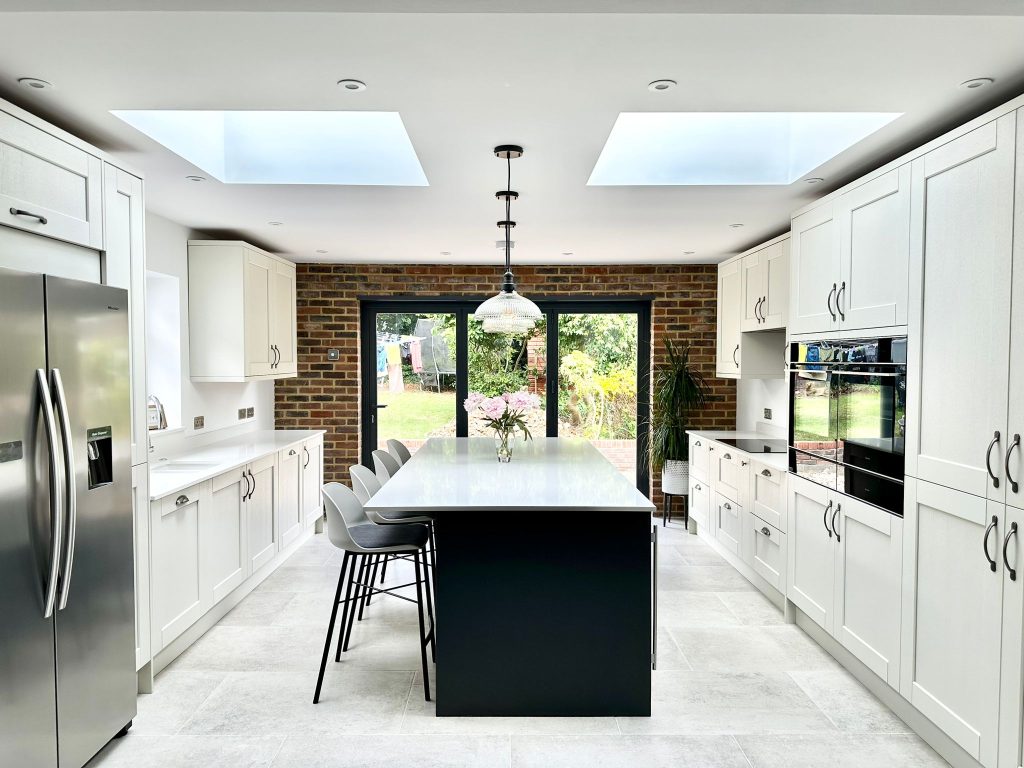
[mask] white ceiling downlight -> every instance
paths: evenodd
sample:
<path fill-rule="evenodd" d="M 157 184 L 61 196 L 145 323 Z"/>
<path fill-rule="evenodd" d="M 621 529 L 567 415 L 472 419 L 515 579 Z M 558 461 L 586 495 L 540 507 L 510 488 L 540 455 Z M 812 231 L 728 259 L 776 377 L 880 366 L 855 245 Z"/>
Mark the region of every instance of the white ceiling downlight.
<path fill-rule="evenodd" d="M 994 83 L 994 78 L 982 77 L 980 78 L 973 78 L 960 83 L 959 87 L 970 90 L 972 90 L 986 87 Z"/>
<path fill-rule="evenodd" d="M 733 229 L 742 228 L 744 225 L 742 223 L 733 223 L 728 226 L 731 228 L 735 228 Z"/>
<path fill-rule="evenodd" d="M 660 79 L 652 81 L 648 84 L 648 88 L 650 91 L 658 93 L 673 89 L 677 85 L 676 81 L 669 79 Z"/>
<path fill-rule="evenodd" d="M 284 222 L 278 221 L 270 221 L 269 220 L 268 225 L 273 226 L 282 226 Z"/>
<path fill-rule="evenodd" d="M 220 181 L 235 184 L 279 184 L 397 186 L 429 186 L 399 113 L 363 111 L 204 111 L 182 110 L 112 110 L 112 114 Z"/>
<path fill-rule="evenodd" d="M 52 89 L 54 86 L 48 81 L 32 77 L 23 77 L 16 80 L 20 85 L 35 90 L 39 90 Z"/>
<path fill-rule="evenodd" d="M 317 249 L 316 252 L 317 254 L 321 254 L 321 255 L 329 253 L 328 252 L 328 250 L 324 249 Z"/>
<path fill-rule="evenodd" d="M 343 89 L 350 92 L 361 92 L 366 90 L 367 86 L 365 82 L 355 79 L 342 79 L 337 82 L 337 85 Z"/>
<path fill-rule="evenodd" d="M 591 186 L 788 185 L 896 119 L 903 113 L 825 112 L 782 113 L 778 112 L 625 112 L 619 114 L 588 181 Z"/>
<path fill-rule="evenodd" d="M 809 177 L 804 179 L 805 183 L 812 185 L 820 183 L 825 180 L 821 177 Z"/>
<path fill-rule="evenodd" d="M 184 178 L 191 182 L 198 183 L 207 181 L 205 177 L 198 175 L 189 175 Z"/>

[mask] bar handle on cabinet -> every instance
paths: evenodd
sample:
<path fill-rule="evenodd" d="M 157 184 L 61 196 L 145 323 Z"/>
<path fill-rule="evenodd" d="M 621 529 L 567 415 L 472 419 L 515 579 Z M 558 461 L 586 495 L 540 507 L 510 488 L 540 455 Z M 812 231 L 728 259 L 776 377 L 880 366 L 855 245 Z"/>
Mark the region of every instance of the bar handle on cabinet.
<path fill-rule="evenodd" d="M 836 309 L 840 316 L 840 320 L 845 320 L 845 314 L 842 309 L 840 300 L 842 296 L 846 289 L 846 283 L 847 282 L 843 281 L 839 290 L 836 296 Z"/>
<path fill-rule="evenodd" d="M 1004 564 L 1008 572 L 1011 581 L 1016 581 L 1017 571 L 1010 564 L 1008 558 L 1008 547 L 1011 537 L 1017 536 L 1018 524 L 1014 521 L 1010 526 L 1009 530 L 1004 540 L 1002 550 L 1002 555 Z"/>
<path fill-rule="evenodd" d="M 762 322 L 767 322 L 767 318 L 764 312 L 763 308 L 767 301 L 767 297 L 761 297 L 761 303 L 759 307 L 759 313 L 761 317 Z"/>
<path fill-rule="evenodd" d="M 986 559 L 989 564 L 991 572 L 997 572 L 997 561 L 989 553 L 988 547 L 990 534 L 995 530 L 998 524 L 998 517 L 994 515 L 992 516 L 990 524 L 986 527 L 983 542 L 983 548 Z"/>
<path fill-rule="evenodd" d="M 831 521 L 831 527 L 835 535 L 837 543 L 841 542 L 840 534 L 835 526 L 836 518 L 839 514 L 841 510 L 841 503 L 837 504 L 832 516 Z"/>
<path fill-rule="evenodd" d="M 832 538 L 833 533 L 831 528 L 829 526 L 828 516 L 830 512 L 834 505 L 832 500 L 829 500 L 828 504 L 824 510 L 823 517 L 823 523 L 828 534 L 829 538 Z"/>
<path fill-rule="evenodd" d="M 254 476 L 250 469 L 248 471 L 250 482 L 251 480 L 252 487 L 248 495 L 248 499 L 252 498 L 256 489 L 256 484 Z"/>
<path fill-rule="evenodd" d="M 737 344 L 733 352 L 732 358 L 733 356 L 734 363 L 737 368 L 739 367 L 739 362 L 737 358 L 737 355 L 740 348 L 740 344 Z"/>
<path fill-rule="evenodd" d="M 45 225 L 49 222 L 46 217 L 23 209 L 19 209 L 15 207 L 9 208 L 10 215 L 36 219 L 41 225 Z"/>
<path fill-rule="evenodd" d="M 243 502 L 247 501 L 249 495 L 250 489 L 250 485 L 248 476 L 247 471 L 243 468 L 242 478 L 245 483 L 245 491 L 243 492 L 241 500 Z"/>
<path fill-rule="evenodd" d="M 307 468 L 310 462 L 311 458 L 310 454 L 307 447 L 304 445 L 302 449 L 306 458 L 306 459 L 303 465 L 303 469 Z"/>
<path fill-rule="evenodd" d="M 1020 434 L 1014 434 L 1013 439 L 1005 455 L 1005 474 L 1010 486 L 1011 491 L 1015 494 L 1019 492 L 1019 483 L 1011 476 L 1010 461 L 1013 451 L 1019 447 L 1021 443 L 1021 438 Z"/>
<path fill-rule="evenodd" d="M 67 604 L 74 561 L 75 544 L 77 523 L 77 502 L 76 469 L 70 420 L 67 401 L 59 368 L 54 368 L 51 373 L 57 400 L 57 413 L 61 426 L 64 461 L 65 481 L 65 501 L 68 523 L 59 599 L 58 610 L 63 610 Z"/>
<path fill-rule="evenodd" d="M 44 599 L 43 618 L 48 619 L 53 615 L 56 600 L 60 569 L 60 559 L 63 535 L 63 509 L 62 488 L 59 478 L 60 468 L 56 453 L 58 440 L 55 417 L 51 396 L 44 369 L 37 369 L 36 375 L 48 449 L 49 463 L 49 500 L 51 523 L 50 564 Z"/>
<path fill-rule="evenodd" d="M 999 488 L 1000 483 L 999 479 L 992 470 L 991 465 L 991 454 L 993 449 L 999 442 L 1002 434 L 997 429 L 987 449 L 985 462 L 987 471 L 993 483 L 993 488 Z"/>
<path fill-rule="evenodd" d="M 829 294 L 827 299 L 827 303 L 828 311 L 833 321 L 837 319 L 835 313 L 832 308 L 832 297 L 836 294 L 837 288 L 837 284 L 834 283 Z"/>

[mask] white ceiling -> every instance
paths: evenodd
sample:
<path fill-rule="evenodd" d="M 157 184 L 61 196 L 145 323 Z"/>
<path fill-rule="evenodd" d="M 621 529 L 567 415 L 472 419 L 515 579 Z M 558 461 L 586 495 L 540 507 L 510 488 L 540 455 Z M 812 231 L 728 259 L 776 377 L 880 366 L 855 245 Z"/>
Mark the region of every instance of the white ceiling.
<path fill-rule="evenodd" d="M 280 12 L 162 13 L 167 1 L 108 0 L 89 7 L 142 7 L 148 12 L 0 13 L 0 94 L 111 152 L 146 174 L 148 208 L 193 228 L 240 236 L 300 261 L 499 262 L 497 221 L 504 211 L 492 194 L 504 186 L 504 166 L 490 152 L 499 143 L 522 143 L 527 154 L 512 162 L 517 263 L 716 261 L 787 229 L 791 210 L 983 109 L 1024 91 L 1024 17 L 860 15 L 581 13 L 587 7 L 607 11 L 617 4 L 558 1 L 544 4 L 575 13 L 511 14 L 360 14 Z M 109 109 L 399 110 L 431 186 L 418 188 L 225 185 L 185 181 L 199 170 L 108 114 Z M 627 111 L 903 111 L 904 116 L 813 172 L 827 183 L 768 187 L 586 187 L 586 182 L 618 114 Z M 943 2 L 926 4 L 955 11 L 967 6 L 988 13 L 1021 11 L 1024 2 Z M 619 2 L 632 10 L 707 9 L 705 0 Z M 774 10 L 848 9 L 850 2 L 773 2 Z M 40 93 L 16 86 L 19 76 L 43 77 L 57 87 Z M 0 2 L 0 8 L 69 8 L 80 2 Z M 997 78 L 992 87 L 968 92 L 956 84 L 980 75 Z M 675 78 L 680 86 L 666 93 L 650 93 L 645 85 L 656 78 Z M 345 93 L 334 84 L 347 76 L 366 81 L 366 93 Z M 224 7 L 225 3 L 177 0 L 176 8 Z M 431 10 L 458 10 L 466 1 L 430 2 Z M 734 11 L 765 3 L 731 0 L 719 6 Z M 875 5 L 908 10 L 923 3 L 895 0 Z M 285 2 L 229 3 L 273 11 Z M 305 0 L 300 7 L 323 8 L 327 0 Z M 413 3 L 390 0 L 387 7 L 404 11 Z M 333 7 L 366 7 L 367 2 L 334 3 Z"/>

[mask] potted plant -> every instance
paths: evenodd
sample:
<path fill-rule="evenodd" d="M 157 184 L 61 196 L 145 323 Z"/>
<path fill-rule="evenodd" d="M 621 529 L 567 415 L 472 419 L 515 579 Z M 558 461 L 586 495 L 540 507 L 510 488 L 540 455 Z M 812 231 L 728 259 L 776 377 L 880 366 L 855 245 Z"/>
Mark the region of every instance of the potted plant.
<path fill-rule="evenodd" d="M 689 442 L 686 432 L 691 416 L 707 403 L 708 390 L 705 378 L 690 364 L 690 347 L 678 351 L 670 341 L 666 341 L 667 364 L 657 369 L 654 380 L 653 393 L 652 424 L 650 436 L 652 463 L 656 469 L 662 469 L 661 484 L 663 493 L 682 495 L 688 493 L 688 461 Z"/>

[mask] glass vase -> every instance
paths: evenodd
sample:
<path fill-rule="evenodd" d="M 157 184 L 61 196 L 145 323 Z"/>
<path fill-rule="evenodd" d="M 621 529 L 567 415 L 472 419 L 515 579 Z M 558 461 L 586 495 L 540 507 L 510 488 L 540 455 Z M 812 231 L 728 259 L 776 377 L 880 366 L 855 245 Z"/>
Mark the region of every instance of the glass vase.
<path fill-rule="evenodd" d="M 514 442 L 514 430 L 503 431 L 501 430 L 496 430 L 494 435 L 495 439 L 495 447 L 498 461 L 501 463 L 507 463 L 511 461 Z"/>

